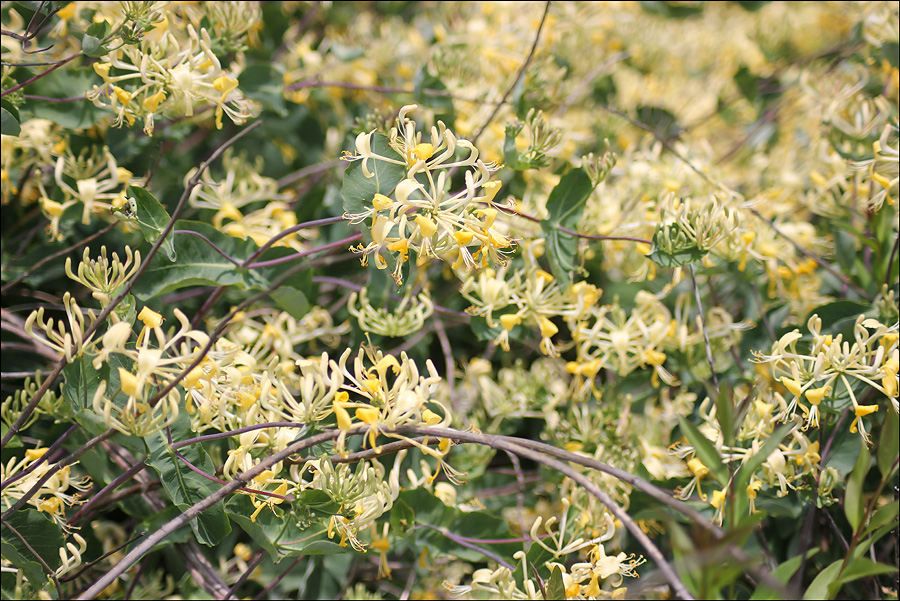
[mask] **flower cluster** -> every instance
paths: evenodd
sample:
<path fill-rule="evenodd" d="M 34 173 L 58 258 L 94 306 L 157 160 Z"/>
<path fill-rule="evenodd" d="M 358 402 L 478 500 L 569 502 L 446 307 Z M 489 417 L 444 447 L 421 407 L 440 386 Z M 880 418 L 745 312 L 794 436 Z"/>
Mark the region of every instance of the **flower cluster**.
<path fill-rule="evenodd" d="M 373 151 L 373 132 L 359 134 L 356 139 L 356 155 L 345 154 L 345 160 L 360 160 L 365 177 L 374 177 L 371 163 L 382 162 L 401 166 L 406 169 L 406 177 L 396 185 L 391 197 L 378 192 L 371 200 L 371 205 L 356 213 L 345 213 L 344 218 L 353 223 L 367 222 L 372 243 L 357 246 L 353 251 L 363 255 L 362 262 L 366 264 L 371 254 L 378 269 L 387 269 L 388 263 L 382 253 L 388 254 L 396 264 L 391 275 L 398 284 L 403 282 L 402 268 L 412 250 L 420 264 L 434 258 L 452 261 L 454 268 L 462 266 L 471 271 L 487 264 L 503 265 L 515 244 L 496 221 L 500 211 L 492 204 L 502 184 L 490 180 L 491 172 L 495 167 L 480 160 L 478 150 L 467 140 L 459 139 L 441 122 L 431 130 L 429 141 L 424 143 L 415 122 L 407 116 L 417 105 L 407 105 L 400 109 L 396 124 L 390 131 L 389 145 L 394 154 L 384 156 Z M 451 171 L 464 168 L 465 188 L 457 192 L 448 190 Z M 467 155 L 460 158 L 457 151 Z"/>
<path fill-rule="evenodd" d="M 235 37 L 256 26 L 260 17 L 259 5 L 249 2 L 237 2 L 224 9 L 213 3 L 205 4 L 201 14 L 192 14 L 190 10 L 155 12 L 157 18 L 151 30 L 103 57 L 93 67 L 104 83 L 94 86 L 86 94 L 95 106 L 115 113 L 115 126 L 132 125 L 141 118 L 144 123 L 144 133 L 152 136 L 158 116 L 177 117 L 193 117 L 196 105 L 203 109 L 214 108 L 216 128 L 221 129 L 223 116 L 227 115 L 235 124 L 242 124 L 253 114 L 253 108 L 238 88 L 237 65 L 227 68 L 223 67 L 213 47 L 218 47 L 218 54 L 231 51 Z M 210 28 L 198 26 L 197 21 L 210 22 Z"/>
<path fill-rule="evenodd" d="M 823 411 L 839 411 L 848 407 L 854 415 L 850 428 L 852 432 L 858 431 L 863 440 L 870 443 L 862 418 L 879 411 L 879 404 L 861 404 L 858 398 L 866 388 L 871 388 L 888 398 L 894 412 L 898 412 L 898 371 L 900 364 L 897 324 L 885 325 L 877 320 L 860 315 L 854 324 L 852 340 L 845 340 L 842 333 L 835 335 L 821 333 L 822 319 L 817 315 L 812 315 L 807 324 L 811 339 L 805 340 L 799 329 L 792 330 L 774 343 L 770 354 L 756 353 L 755 361 L 769 367 L 773 384 L 777 382 L 783 386 L 790 400 L 780 408 L 779 420 L 791 420 L 798 408 L 802 412 L 805 428 L 817 428 Z"/>

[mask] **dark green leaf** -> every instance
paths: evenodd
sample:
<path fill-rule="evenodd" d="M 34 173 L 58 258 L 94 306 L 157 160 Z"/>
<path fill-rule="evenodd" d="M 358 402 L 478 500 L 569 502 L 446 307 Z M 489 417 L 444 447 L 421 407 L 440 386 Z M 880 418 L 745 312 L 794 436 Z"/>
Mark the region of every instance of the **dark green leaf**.
<path fill-rule="evenodd" d="M 171 219 L 167 211 L 152 194 L 142 188 L 134 186 L 128 186 L 126 190 L 127 195 L 135 200 L 136 206 L 136 222 L 139 227 L 144 238 L 148 243 L 153 244 L 157 241 L 163 230 L 168 226 Z M 170 233 L 162 245 L 162 249 L 170 261 L 174 262 L 177 257 L 174 245 L 174 235 Z"/>
<path fill-rule="evenodd" d="M 740 6 L 745 10 L 749 12 L 756 12 L 772 0 L 736 0 L 736 4 Z"/>
<path fill-rule="evenodd" d="M 158 472 L 166 494 L 170 499 L 182 512 L 216 492 L 221 485 L 195 472 L 176 455 L 176 451 L 169 447 L 166 432 L 158 432 L 143 438 L 150 454 L 146 462 Z M 231 525 L 225 514 L 223 502 L 219 501 L 201 513 L 196 519 L 191 521 L 191 526 L 199 542 L 211 546 L 218 544 L 231 530 Z M 196 468 L 210 475 L 215 474 L 215 465 L 201 445 L 189 445 L 177 451 Z M 177 442 L 193 437 L 189 417 L 185 411 L 181 411 L 177 419 L 169 428 L 173 441 Z"/>
<path fill-rule="evenodd" d="M 860 438 L 861 449 L 856 463 L 847 482 L 844 503 L 844 512 L 854 532 L 861 523 L 865 507 L 862 501 L 863 484 L 870 468 L 871 458 L 864 441 Z"/>
<path fill-rule="evenodd" d="M 204 239 L 192 234 L 177 234 L 173 232 L 174 248 L 177 258 L 175 262 L 165 260 L 158 256 L 153 259 L 144 275 L 133 290 L 138 299 L 144 300 L 185 287 L 194 285 L 213 286 L 219 285 L 229 286 L 233 285 L 245 290 L 264 283 L 263 279 L 251 271 L 239 267 L 224 257 Z M 196 232 L 212 242 L 220 250 L 238 262 L 242 262 L 251 256 L 258 248 L 252 241 L 239 239 L 222 233 L 209 224 L 189 221 L 178 221 L 175 229 Z"/>
<path fill-rule="evenodd" d="M 885 414 L 884 422 L 878 442 L 877 455 L 877 463 L 883 479 L 887 479 L 894 470 L 900 453 L 900 419 L 895 412 L 888 410 Z"/>
<path fill-rule="evenodd" d="M 272 111 L 280 117 L 285 117 L 289 114 L 286 109 L 283 86 L 281 85 L 282 77 L 270 64 L 257 64 L 246 67 L 240 74 L 240 89 L 248 98 L 260 102 L 264 108 Z"/>
<path fill-rule="evenodd" d="M 405 502 L 397 500 L 391 509 L 390 516 L 390 527 L 393 532 L 404 536 L 415 524 L 415 513 Z"/>
<path fill-rule="evenodd" d="M 55 571 L 61 564 L 59 549 L 65 545 L 65 539 L 59 527 L 43 513 L 33 509 L 23 509 L 14 513 L 0 527 L 2 542 L 2 556 L 23 571 L 35 588 L 40 588 L 49 576 L 40 563 L 19 538 L 7 527 L 7 523 L 17 531 L 48 566 Z"/>
<path fill-rule="evenodd" d="M 564 175 L 550 194 L 547 203 L 548 218 L 540 223 L 546 240 L 545 249 L 552 273 L 563 290 L 572 280 L 572 271 L 576 266 L 576 237 L 559 229 L 561 227 L 575 231 L 582 217 L 585 204 L 593 190 L 591 179 L 583 169 L 573 169 Z"/>
<path fill-rule="evenodd" d="M 865 313 L 871 309 L 871 305 L 848 300 L 839 300 L 821 305 L 812 310 L 803 323 L 807 322 L 809 317 L 813 314 L 817 314 L 822 321 L 821 332 L 823 335 L 840 333 L 845 327 L 855 322 L 858 316 Z"/>
<path fill-rule="evenodd" d="M 716 417 L 724 436 L 724 441 L 727 446 L 733 446 L 735 433 L 734 428 L 734 390 L 727 386 L 722 386 L 716 397 L 716 406 L 717 410 Z"/>
<path fill-rule="evenodd" d="M 415 102 L 427 107 L 435 113 L 435 120 L 442 120 L 451 130 L 455 122 L 455 112 L 452 97 L 431 94 L 426 94 L 425 90 L 447 92 L 448 88 L 438 77 L 430 73 L 426 63 L 418 69 L 413 79 L 414 95 Z"/>
<path fill-rule="evenodd" d="M 23 120 L 36 117 L 50 120 L 65 128 L 74 129 L 84 129 L 96 124 L 110 113 L 98 108 L 86 99 L 63 102 L 51 102 L 35 99 L 28 99 L 19 108 Z M 28 86 L 28 94 L 61 99 L 80 96 L 97 84 L 97 75 L 91 68 L 75 69 L 56 69 Z"/>
<path fill-rule="evenodd" d="M 844 478 L 850 473 L 858 458 L 861 449 L 858 434 L 849 432 L 849 428 L 842 428 L 837 432 L 831 451 L 828 456 L 823 458 L 823 464 L 827 467 L 833 467 L 838 470 L 841 478 Z"/>
<path fill-rule="evenodd" d="M 8 101 L 2 101 L 2 107 L 0 107 L 0 129 L 3 135 L 18 136 L 21 130 L 18 118 L 18 112 Z"/>
<path fill-rule="evenodd" d="M 881 54 L 883 58 L 887 60 L 894 69 L 900 68 L 900 43 L 891 41 L 882 43 Z"/>

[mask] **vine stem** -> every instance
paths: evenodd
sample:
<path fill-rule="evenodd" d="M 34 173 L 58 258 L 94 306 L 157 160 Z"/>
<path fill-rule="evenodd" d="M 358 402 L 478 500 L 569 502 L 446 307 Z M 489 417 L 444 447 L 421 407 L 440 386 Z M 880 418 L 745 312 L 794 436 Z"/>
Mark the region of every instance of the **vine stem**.
<path fill-rule="evenodd" d="M 406 433 L 455 439 L 484 445 L 514 453 L 522 457 L 541 463 L 566 475 L 600 500 L 626 527 L 645 549 L 647 553 L 656 563 L 665 576 L 677 597 L 684 599 L 693 599 L 689 592 L 662 553 L 627 513 L 610 498 L 605 492 L 579 472 L 563 462 L 517 444 L 506 437 L 464 432 L 444 428 L 415 426 L 403 426 L 392 431 L 401 435 Z M 298 441 L 264 459 L 251 468 L 235 476 L 233 480 L 209 496 L 195 504 L 151 534 L 84 592 L 78 599 L 93 599 L 103 590 L 138 561 L 159 542 L 195 518 L 202 512 L 246 484 L 265 470 L 292 455 L 311 447 L 337 438 L 342 430 L 332 430 Z M 364 424 L 351 427 L 346 434 L 351 436 L 367 433 L 370 427 Z"/>

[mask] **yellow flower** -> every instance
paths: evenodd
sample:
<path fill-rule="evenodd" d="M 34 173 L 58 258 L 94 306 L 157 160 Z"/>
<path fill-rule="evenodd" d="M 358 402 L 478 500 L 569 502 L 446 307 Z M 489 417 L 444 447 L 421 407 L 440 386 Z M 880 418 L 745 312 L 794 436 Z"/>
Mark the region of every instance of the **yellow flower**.
<path fill-rule="evenodd" d="M 712 497 L 709 503 L 715 508 L 719 509 L 726 496 L 726 492 L 723 490 L 717 490 L 712 493 Z"/>
<path fill-rule="evenodd" d="M 430 219 L 422 215 L 417 215 L 415 219 L 416 224 L 419 226 L 423 238 L 430 238 L 437 232 L 437 225 Z"/>
<path fill-rule="evenodd" d="M 164 320 L 160 314 L 152 310 L 148 307 L 144 306 L 138 315 L 138 319 L 146 326 L 151 328 L 155 328 L 160 326 Z"/>
<path fill-rule="evenodd" d="M 161 90 L 156 93 L 152 95 L 147 97 L 143 102 L 144 109 L 150 112 L 156 112 L 160 104 L 165 100 L 166 94 L 165 90 Z"/>
<path fill-rule="evenodd" d="M 412 154 L 419 160 L 426 160 L 432 157 L 434 153 L 434 146 L 429 143 L 420 143 L 412 150 Z"/>
<path fill-rule="evenodd" d="M 379 193 L 376 193 L 372 201 L 373 205 L 376 210 L 383 210 L 389 208 L 393 202 L 391 198 Z"/>
<path fill-rule="evenodd" d="M 138 399 L 142 399 L 142 386 L 138 386 L 138 379 L 136 375 L 122 367 L 118 368 L 120 380 L 120 387 L 122 392 L 127 395 Z"/>
<path fill-rule="evenodd" d="M 541 317 L 539 320 L 541 335 L 544 338 L 549 338 L 553 336 L 558 332 L 558 328 L 555 324 L 545 317 Z"/>
<path fill-rule="evenodd" d="M 789 392 L 795 396 L 800 396 L 802 389 L 802 384 L 797 380 L 789 378 L 785 376 L 780 378 L 780 380 L 784 386 L 788 389 Z"/>
<path fill-rule="evenodd" d="M 709 468 L 704 465 L 700 459 L 696 458 L 692 458 L 687 462 L 689 470 L 699 479 L 705 477 L 709 472 Z"/>
<path fill-rule="evenodd" d="M 806 391 L 805 395 L 812 405 L 819 405 L 824 397 L 831 391 L 831 386 L 826 386 L 818 389 L 810 389 Z"/>

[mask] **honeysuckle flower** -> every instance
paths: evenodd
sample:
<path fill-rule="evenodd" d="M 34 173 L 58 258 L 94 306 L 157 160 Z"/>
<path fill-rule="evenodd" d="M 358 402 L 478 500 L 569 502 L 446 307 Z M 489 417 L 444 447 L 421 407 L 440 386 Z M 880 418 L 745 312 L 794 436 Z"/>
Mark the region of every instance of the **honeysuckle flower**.
<path fill-rule="evenodd" d="M 60 353 L 70 363 L 77 357 L 82 357 L 94 339 L 95 333 L 85 338 L 85 334 L 97 317 L 93 310 L 87 310 L 87 325 L 84 313 L 72 295 L 67 291 L 63 297 L 63 303 L 67 319 L 67 325 L 61 319 L 54 329 L 54 318 L 44 321 L 44 308 L 42 307 L 30 314 L 25 323 L 24 330 L 30 336 Z M 44 332 L 46 338 L 36 335 L 33 329 L 35 324 Z"/>
<path fill-rule="evenodd" d="M 92 291 L 92 297 L 99 302 L 105 308 L 122 287 L 135 275 L 141 264 L 141 255 L 139 251 L 132 251 L 131 246 L 125 246 L 125 262 L 120 261 L 118 254 L 114 252 L 110 261 L 107 255 L 107 247 L 101 246 L 100 257 L 96 260 L 90 259 L 90 248 L 85 248 L 82 260 L 77 267 L 77 276 L 73 271 L 71 265 L 71 259 L 67 258 L 65 265 L 66 274 L 75 281 L 80 283 Z"/>
<path fill-rule="evenodd" d="M 787 389 L 792 399 L 780 414 L 782 420 L 790 419 L 797 405 L 803 411 L 807 426 L 818 426 L 821 405 L 835 398 L 840 389 L 850 398 L 855 415 L 850 428 L 868 442 L 868 437 L 861 419 L 876 410 L 877 405 L 860 407 L 851 378 L 860 384 L 872 387 L 889 398 L 893 397 L 895 378 L 886 377 L 894 372 L 893 354 L 897 352 L 897 340 L 892 336 L 898 324 L 887 327 L 878 320 L 859 315 L 854 326 L 852 343 L 841 336 L 821 335 L 821 319 L 813 314 L 807 322 L 812 338 L 811 342 L 803 342 L 804 351 L 800 350 L 802 336 L 798 329 L 787 333 L 774 343 L 771 354 L 754 353 L 754 361 L 770 366 L 772 375 Z M 799 400 L 804 396 L 812 405 L 808 410 Z"/>
<path fill-rule="evenodd" d="M 66 509 L 84 502 L 80 497 L 90 488 L 87 477 L 77 479 L 72 476 L 73 463 L 55 472 L 26 503 L 45 514 L 62 528 L 67 527 Z M 54 466 L 54 462 L 43 462 L 27 475 L 6 486 L 0 493 L 0 497 L 6 507 L 11 507 L 42 479 Z M 26 449 L 21 459 L 11 458 L 5 463 L 0 464 L 0 479 L 5 482 L 37 461 L 49 450 L 45 447 Z"/>
<path fill-rule="evenodd" d="M 363 331 L 384 336 L 403 337 L 422 329 L 427 319 L 433 314 L 434 306 L 427 290 L 423 290 L 416 298 L 419 302 L 413 303 L 412 288 L 410 288 L 394 311 L 390 311 L 386 308 L 376 308 L 369 303 L 367 295 L 367 288 L 364 287 L 358 294 L 354 292 L 350 297 L 347 304 L 349 313 L 357 318 L 360 327 Z M 358 299 L 360 306 L 356 307 Z M 412 301 L 414 306 L 409 308 Z"/>

